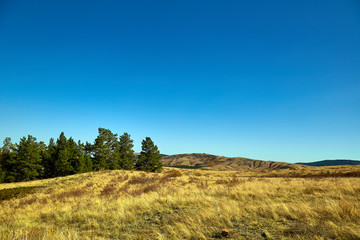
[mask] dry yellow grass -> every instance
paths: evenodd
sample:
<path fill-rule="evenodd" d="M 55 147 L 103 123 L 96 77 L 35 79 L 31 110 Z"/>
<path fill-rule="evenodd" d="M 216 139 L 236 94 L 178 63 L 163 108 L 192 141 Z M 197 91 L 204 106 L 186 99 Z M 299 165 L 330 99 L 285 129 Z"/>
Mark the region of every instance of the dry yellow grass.
<path fill-rule="evenodd" d="M 23 197 L 0 201 L 0 239 L 212 239 L 221 238 L 221 228 L 229 228 L 231 239 L 360 239 L 360 178 L 289 178 L 289 171 L 282 171 L 283 177 L 263 177 L 264 173 L 253 173 L 191 170 L 166 168 L 162 173 L 147 173 L 132 171 L 109 171 L 88 173 L 59 178 L 20 183 L 1 184 L 0 189 L 33 186 L 39 186 L 35 191 Z"/>

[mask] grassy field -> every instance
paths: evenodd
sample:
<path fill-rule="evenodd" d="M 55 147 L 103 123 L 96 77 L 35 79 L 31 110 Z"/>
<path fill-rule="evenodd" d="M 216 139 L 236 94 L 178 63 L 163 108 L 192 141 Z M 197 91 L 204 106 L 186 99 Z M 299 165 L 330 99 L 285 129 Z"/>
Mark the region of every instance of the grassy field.
<path fill-rule="evenodd" d="M 360 239 L 360 178 L 347 176 L 339 176 L 338 172 L 360 172 L 360 167 L 335 167 L 300 170 L 282 170 L 257 173 L 249 172 L 209 171 L 193 169 L 181 169 L 167 168 L 161 173 L 148 173 L 133 171 L 100 171 L 52 179 L 20 183 L 0 184 L 0 239 L 222 239 L 222 228 L 227 228 L 230 233 L 229 239 Z"/>

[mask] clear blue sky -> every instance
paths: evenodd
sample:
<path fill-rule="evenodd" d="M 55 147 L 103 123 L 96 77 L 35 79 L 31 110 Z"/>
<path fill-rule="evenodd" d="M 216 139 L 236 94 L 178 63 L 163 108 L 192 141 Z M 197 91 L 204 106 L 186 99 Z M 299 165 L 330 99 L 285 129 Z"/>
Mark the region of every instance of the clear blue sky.
<path fill-rule="evenodd" d="M 57 138 L 61 131 L 77 140 L 94 141 L 98 127 L 108 128 L 116 133 L 128 132 L 135 141 L 135 150 L 140 152 L 142 139 L 150 135 L 162 153 L 169 154 L 198 152 L 229 156 L 240 156 L 258 159 L 292 162 L 342 158 L 360 160 L 360 1 L 313 1 L 198 1 L 194 0 L 166 1 L 20 0 L 0 0 L 0 141 L 9 136 L 16 142 L 23 136 L 30 134 L 45 142 L 51 137 Z"/>

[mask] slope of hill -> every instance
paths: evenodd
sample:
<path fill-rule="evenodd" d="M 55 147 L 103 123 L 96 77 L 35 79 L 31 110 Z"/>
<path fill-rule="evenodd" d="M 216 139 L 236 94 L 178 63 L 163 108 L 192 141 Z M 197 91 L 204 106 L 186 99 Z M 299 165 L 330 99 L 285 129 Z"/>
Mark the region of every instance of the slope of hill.
<path fill-rule="evenodd" d="M 360 165 L 360 161 L 358 160 L 349 160 L 337 159 L 335 160 L 327 160 L 312 162 L 305 163 L 301 162 L 302 163 L 297 163 L 295 164 L 310 166 L 320 167 L 321 166 L 330 166 L 347 165 Z"/>
<path fill-rule="evenodd" d="M 236 157 L 226 157 L 207 154 L 193 153 L 191 154 L 179 154 L 166 156 L 161 159 L 164 166 L 176 167 L 181 168 L 198 168 L 208 170 L 218 170 L 251 171 L 260 171 L 280 169 L 296 169 L 303 168 L 304 166 L 282 162 L 268 161 L 255 160 L 246 158 Z"/>
<path fill-rule="evenodd" d="M 282 239 L 286 240 L 301 239 L 360 239 L 360 178 L 349 177 L 303 178 L 289 176 L 272 178 L 262 177 L 262 172 L 251 172 L 253 177 L 248 176 L 249 172 L 205 171 L 200 170 L 164 168 L 163 173 L 152 173 L 118 170 L 92 172 L 36 181 L 0 184 L 0 239 L 39 239 L 66 240 L 95 239 L 99 240 L 122 239 L 136 240 L 141 239 L 171 239 L 175 240 L 198 239 Z M 275 172 L 300 172 L 304 169 L 294 170 L 282 169 Z M 360 173 L 360 166 L 340 166 L 355 170 Z M 307 167 L 307 171 L 319 171 L 319 168 Z M 339 167 L 331 167 L 330 172 L 337 172 Z"/>

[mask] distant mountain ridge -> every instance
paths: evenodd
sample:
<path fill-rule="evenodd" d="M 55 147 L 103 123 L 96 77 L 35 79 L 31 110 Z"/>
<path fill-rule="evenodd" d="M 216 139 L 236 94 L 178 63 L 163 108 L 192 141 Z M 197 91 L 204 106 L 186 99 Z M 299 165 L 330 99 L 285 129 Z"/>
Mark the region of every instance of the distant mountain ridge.
<path fill-rule="evenodd" d="M 208 154 L 202 153 L 192 153 L 190 154 L 179 154 L 164 156 L 161 160 L 164 166 L 183 168 L 189 168 L 209 170 L 217 170 L 240 171 L 262 171 L 280 169 L 297 169 L 305 167 L 300 165 L 282 162 L 268 161 L 256 160 L 247 158 L 237 157 L 227 157 Z"/>
<path fill-rule="evenodd" d="M 297 163 L 295 164 L 301 165 L 312 166 L 316 167 L 325 166 L 331 166 L 348 165 L 360 165 L 360 161 L 358 160 L 351 160 L 341 159 L 338 159 L 334 160 L 325 160 L 313 162 L 302 163 L 304 162 Z"/>

